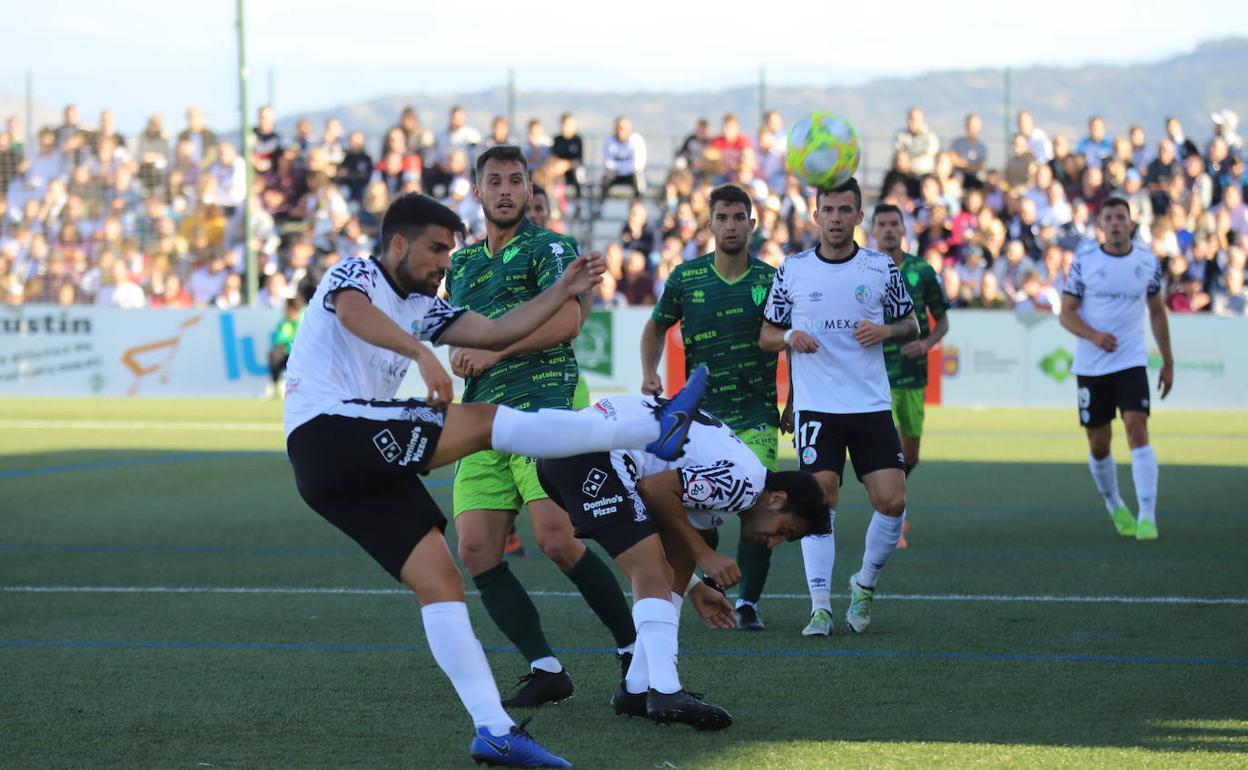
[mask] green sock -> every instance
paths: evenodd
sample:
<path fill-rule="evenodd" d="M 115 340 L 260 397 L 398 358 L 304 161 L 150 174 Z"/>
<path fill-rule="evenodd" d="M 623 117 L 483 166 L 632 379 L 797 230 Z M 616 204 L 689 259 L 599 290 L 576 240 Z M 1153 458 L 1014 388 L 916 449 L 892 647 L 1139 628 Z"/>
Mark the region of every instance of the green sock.
<path fill-rule="evenodd" d="M 761 544 L 743 539 L 739 543 L 737 553 L 737 559 L 741 572 L 741 580 L 739 594 L 741 600 L 755 604 L 759 601 L 769 572 L 771 556 L 771 549 Z"/>
<path fill-rule="evenodd" d="M 542 631 L 538 611 L 523 587 L 511 571 L 506 561 L 498 566 L 473 577 L 473 581 L 490 616 L 501 631 L 514 644 L 530 663 L 544 657 L 555 657 Z"/>
<path fill-rule="evenodd" d="M 590 607 L 614 636 L 617 647 L 623 648 L 634 643 L 637 638 L 631 609 L 611 569 L 588 547 L 581 560 L 569 570 L 564 573 L 578 589 Z"/>

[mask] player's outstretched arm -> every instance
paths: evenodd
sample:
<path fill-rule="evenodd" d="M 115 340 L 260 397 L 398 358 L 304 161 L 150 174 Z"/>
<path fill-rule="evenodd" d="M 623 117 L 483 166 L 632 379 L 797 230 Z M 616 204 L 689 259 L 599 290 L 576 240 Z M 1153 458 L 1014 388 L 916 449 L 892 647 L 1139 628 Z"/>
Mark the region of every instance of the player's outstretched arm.
<path fill-rule="evenodd" d="M 413 335 L 406 332 L 380 310 L 376 308 L 365 294 L 353 289 L 344 289 L 336 294 L 334 299 L 335 315 L 347 330 L 367 343 L 392 351 L 415 361 L 418 365 L 421 376 L 429 390 L 426 401 L 433 406 L 445 406 L 453 400 L 453 385 L 449 377 L 430 349 Z"/>
<path fill-rule="evenodd" d="M 1160 292 L 1148 297 L 1147 304 L 1151 329 L 1159 351 L 1162 357 L 1162 364 L 1158 380 L 1159 395 L 1163 400 L 1173 388 L 1174 366 L 1166 308 Z"/>
<path fill-rule="evenodd" d="M 1059 320 L 1062 326 L 1076 336 L 1090 341 L 1099 348 L 1107 352 L 1113 352 L 1116 348 L 1117 342 L 1115 336 L 1109 333 L 1101 332 L 1089 326 L 1078 312 L 1081 305 L 1081 298 L 1068 294 L 1063 294 Z"/>
<path fill-rule="evenodd" d="M 472 348 L 456 348 L 451 355 L 452 368 L 457 375 L 467 378 L 483 374 L 502 360 L 525 353 L 543 350 L 565 342 L 571 342 L 578 334 L 584 318 L 577 298 L 565 302 L 551 318 L 531 334 L 509 345 L 501 351 Z"/>
<path fill-rule="evenodd" d="M 592 255 L 572 261 L 558 282 L 537 296 L 496 319 L 490 319 L 475 313 L 466 313 L 442 335 L 442 342 L 460 347 L 475 348 L 498 351 L 530 335 L 547 322 L 569 301 L 600 283 L 605 267 L 603 259 Z"/>
<path fill-rule="evenodd" d="M 698 568 L 724 588 L 733 587 L 740 579 L 740 570 L 735 560 L 712 549 L 687 520 L 682 499 L 680 477 L 678 471 L 670 470 L 649 476 L 638 482 L 637 488 L 642 495 L 648 510 L 653 513 L 658 527 L 672 535 L 689 550 Z"/>
<path fill-rule="evenodd" d="M 642 332 L 640 345 L 641 361 L 643 376 L 641 390 L 642 394 L 661 395 L 663 391 L 663 382 L 658 370 L 665 343 L 664 335 L 666 331 L 659 328 L 652 318 L 647 320 Z"/>

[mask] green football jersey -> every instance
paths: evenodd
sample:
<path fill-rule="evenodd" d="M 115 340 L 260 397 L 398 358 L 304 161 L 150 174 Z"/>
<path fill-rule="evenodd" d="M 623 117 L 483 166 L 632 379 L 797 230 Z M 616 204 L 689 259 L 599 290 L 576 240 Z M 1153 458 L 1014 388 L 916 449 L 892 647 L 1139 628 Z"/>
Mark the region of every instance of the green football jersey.
<path fill-rule="evenodd" d="M 557 282 L 567 265 L 578 256 L 578 247 L 574 239 L 537 227 L 525 218 L 509 243 L 497 254 L 490 254 L 486 238 L 453 254 L 445 283 L 452 304 L 495 319 L 534 297 Z M 520 410 L 533 411 L 542 408 L 570 408 L 579 373 L 571 343 L 562 343 L 543 350 L 526 353 L 502 360 L 482 375 L 467 379 L 462 401 L 504 404 Z"/>
<path fill-rule="evenodd" d="M 758 344 L 765 302 L 776 272 L 774 268 L 751 256 L 745 274 L 730 282 L 715 269 L 713 252 L 679 265 L 671 273 L 651 317 L 658 328 L 665 330 L 679 320 L 685 349 L 686 374 L 699 365 L 706 364 L 710 373 L 702 408 L 719 418 L 735 431 L 778 426 L 776 382 L 777 353 L 762 350 Z"/>
<path fill-rule="evenodd" d="M 928 310 L 936 320 L 945 315 L 949 307 L 946 297 L 935 271 L 925 261 L 914 255 L 905 254 L 899 271 L 908 290 L 914 305 L 914 312 L 920 328 L 920 340 L 929 336 Z M 884 351 L 890 388 L 921 388 L 927 385 L 927 358 L 913 359 L 903 355 L 900 350 L 901 346 L 891 341 L 884 341 Z M 885 319 L 890 322 L 897 319 Z"/>

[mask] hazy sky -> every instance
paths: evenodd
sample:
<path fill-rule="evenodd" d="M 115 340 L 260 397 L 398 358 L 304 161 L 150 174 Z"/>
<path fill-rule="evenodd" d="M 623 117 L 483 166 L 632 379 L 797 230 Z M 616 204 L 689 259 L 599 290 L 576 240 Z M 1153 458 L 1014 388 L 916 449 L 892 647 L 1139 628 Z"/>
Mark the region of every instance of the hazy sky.
<path fill-rule="evenodd" d="M 321 108 L 387 94 L 466 92 L 504 83 L 510 66 L 521 90 L 584 89 L 604 90 L 721 88 L 756 82 L 762 66 L 773 85 L 823 85 L 937 70 L 1034 64 L 1132 63 L 1191 50 L 1198 42 L 1248 32 L 1248 3 L 1229 0 L 1187 0 L 1183 2 L 1058 0 L 1022 3 L 981 0 L 859 3 L 846 10 L 841 3 L 812 0 L 720 4 L 641 0 L 602 3 L 608 11 L 590 11 L 587 5 L 545 0 L 458 3 L 390 0 L 248 0 L 247 35 L 253 104 L 268 99 L 269 72 L 273 72 L 278 113 Z M 124 132 L 136 131 L 150 112 L 162 113 L 168 127 L 181 127 L 186 104 L 202 104 L 211 126 L 237 125 L 235 6 L 231 1 L 187 2 L 140 0 L 51 0 L 10 3 L 0 61 L 0 102 L 11 110 L 24 93 L 26 72 L 32 70 L 36 101 L 54 107 L 77 102 L 90 125 L 102 107 L 115 108 Z"/>

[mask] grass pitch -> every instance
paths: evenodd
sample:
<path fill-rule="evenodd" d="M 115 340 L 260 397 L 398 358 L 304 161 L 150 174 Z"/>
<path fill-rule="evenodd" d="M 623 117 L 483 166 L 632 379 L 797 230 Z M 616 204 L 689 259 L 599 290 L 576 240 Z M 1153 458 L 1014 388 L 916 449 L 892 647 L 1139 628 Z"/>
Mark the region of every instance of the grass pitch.
<path fill-rule="evenodd" d="M 870 632 L 815 640 L 800 637 L 809 609 L 798 546 L 778 547 L 761 611 L 769 630 L 754 634 L 705 630 L 687 609 L 682 627 L 682 680 L 733 712 L 735 725 L 714 735 L 615 717 L 606 702 L 618 678 L 610 638 L 557 569 L 537 553 L 523 516 L 519 527 L 531 553 L 511 566 L 536 598 L 544 628 L 578 685 L 572 701 L 538 711 L 530 728 L 544 744 L 582 768 L 1125 767 L 1248 767 L 1248 516 L 1248 415 L 1158 413 L 1150 423 L 1161 464 L 1159 542 L 1118 539 L 1091 484 L 1081 432 L 1066 410 L 930 410 L 922 463 L 910 480 L 911 548 L 897 553 L 883 576 Z M 425 647 L 417 604 L 350 542 L 302 505 L 284 458 L 278 404 L 222 401 L 10 400 L 0 403 L 0 664 L 4 767 L 230 768 L 467 767 L 470 722 Z M 838 509 L 834 609 L 839 621 L 847 602 L 846 580 L 858 567 L 869 509 L 851 475 Z M 471 595 L 473 621 L 504 693 L 526 668 Z M 1115 445 L 1124 497 L 1135 508 L 1127 455 L 1121 435 Z M 449 511 L 449 472 L 432 474 L 430 488 Z M 728 526 L 722 548 L 733 553 L 736 527 Z"/>

